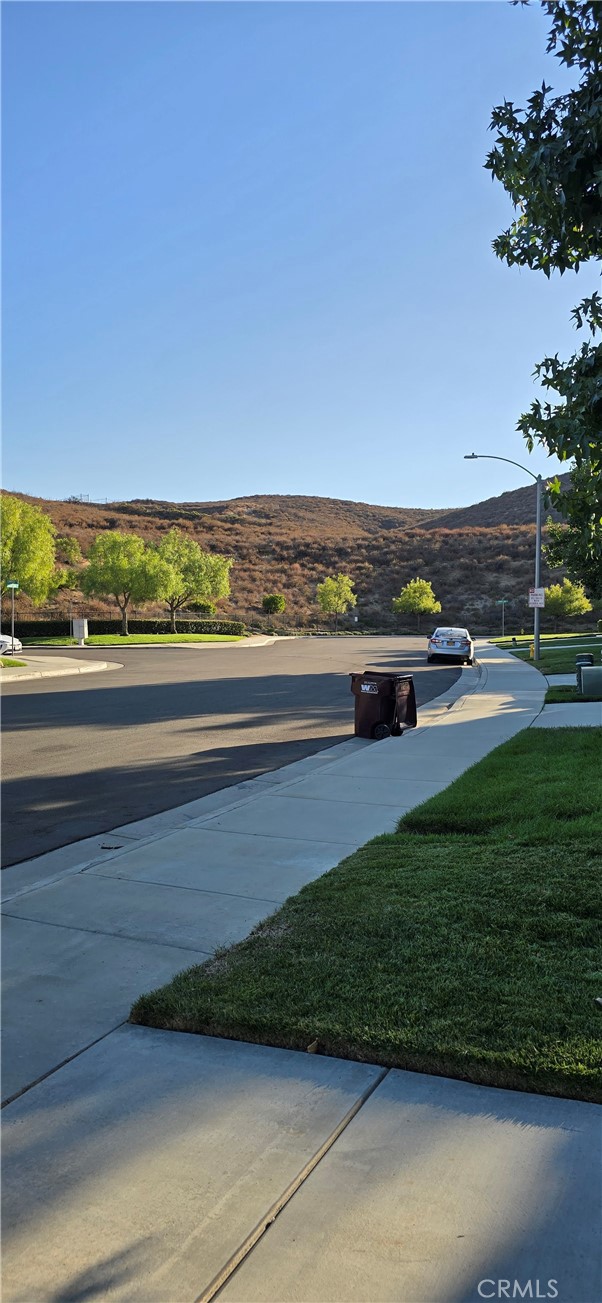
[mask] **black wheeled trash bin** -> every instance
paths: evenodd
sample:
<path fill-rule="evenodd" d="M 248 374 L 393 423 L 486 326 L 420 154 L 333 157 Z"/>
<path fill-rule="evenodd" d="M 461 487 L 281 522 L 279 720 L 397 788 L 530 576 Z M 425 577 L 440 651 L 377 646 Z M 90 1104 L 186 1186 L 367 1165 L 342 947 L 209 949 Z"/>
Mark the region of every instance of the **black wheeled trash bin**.
<path fill-rule="evenodd" d="M 392 735 L 399 735 L 407 728 L 416 727 L 417 720 L 416 705 L 413 677 L 409 675 L 389 674 L 368 671 L 351 674 L 351 691 L 355 697 L 355 736 L 373 739 L 382 739 Z"/>

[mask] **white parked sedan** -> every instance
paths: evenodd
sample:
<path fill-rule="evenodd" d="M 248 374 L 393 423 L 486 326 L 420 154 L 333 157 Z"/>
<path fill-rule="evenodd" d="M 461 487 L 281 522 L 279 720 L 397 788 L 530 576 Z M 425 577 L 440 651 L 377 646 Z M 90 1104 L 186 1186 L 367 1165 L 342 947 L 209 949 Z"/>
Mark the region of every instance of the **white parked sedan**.
<path fill-rule="evenodd" d="M 0 633 L 0 655 L 10 654 L 22 651 L 22 642 L 17 638 L 12 639 L 10 635 Z"/>
<path fill-rule="evenodd" d="M 468 664 L 474 664 L 474 642 L 466 628 L 448 627 L 438 627 L 428 639 L 427 661 L 432 662 L 435 657 L 450 657 L 464 661 Z"/>

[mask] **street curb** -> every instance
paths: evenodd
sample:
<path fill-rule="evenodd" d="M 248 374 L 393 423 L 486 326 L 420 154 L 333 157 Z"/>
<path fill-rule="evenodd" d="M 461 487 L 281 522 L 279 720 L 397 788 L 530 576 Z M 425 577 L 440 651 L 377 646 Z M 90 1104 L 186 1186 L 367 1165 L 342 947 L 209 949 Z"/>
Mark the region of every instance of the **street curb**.
<path fill-rule="evenodd" d="M 13 685 L 19 683 L 48 678 L 54 678 L 87 673 L 123 668 L 122 664 L 115 662 L 97 661 L 89 664 L 80 664 L 74 661 L 72 667 L 53 670 L 46 670 L 30 671 L 13 675 L 9 678 L 0 677 L 0 682 L 4 688 L 9 684 Z"/>

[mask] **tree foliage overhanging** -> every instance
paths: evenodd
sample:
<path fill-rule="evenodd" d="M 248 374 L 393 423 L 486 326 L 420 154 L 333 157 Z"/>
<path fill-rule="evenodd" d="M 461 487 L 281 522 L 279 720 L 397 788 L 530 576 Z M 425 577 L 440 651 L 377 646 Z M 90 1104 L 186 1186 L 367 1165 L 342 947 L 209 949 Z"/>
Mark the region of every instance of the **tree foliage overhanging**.
<path fill-rule="evenodd" d="M 592 0 L 544 0 L 543 7 L 551 21 L 547 50 L 577 74 L 577 84 L 564 94 L 553 96 L 545 81 L 522 110 L 507 101 L 492 111 L 491 128 L 498 134 L 485 166 L 508 192 L 518 216 L 494 242 L 495 253 L 509 264 L 525 265 L 549 276 L 554 271 L 578 270 L 582 264 L 599 260 L 602 249 L 602 5 Z M 565 566 L 572 577 L 583 581 L 592 597 L 602 597 L 602 346 L 596 340 L 602 329 L 602 299 L 597 290 L 579 303 L 572 313 L 575 326 L 588 336 L 568 362 L 561 362 L 557 356 L 545 358 L 535 369 L 536 378 L 555 400 L 536 400 L 517 423 L 530 451 L 538 443 L 562 462 L 574 462 L 570 489 L 563 492 L 557 477 L 547 485 L 547 498 L 567 523 L 555 530 L 547 556 L 552 564 Z"/>

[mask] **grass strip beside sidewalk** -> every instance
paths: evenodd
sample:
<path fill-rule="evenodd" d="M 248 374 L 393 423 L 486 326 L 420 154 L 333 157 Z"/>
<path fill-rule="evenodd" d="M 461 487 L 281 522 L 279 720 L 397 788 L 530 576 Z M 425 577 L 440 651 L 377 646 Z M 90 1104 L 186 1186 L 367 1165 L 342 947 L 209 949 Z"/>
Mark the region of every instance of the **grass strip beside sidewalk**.
<path fill-rule="evenodd" d="M 577 655 L 584 652 L 593 654 L 595 664 L 600 664 L 600 656 L 602 652 L 602 640 L 594 634 L 592 635 L 551 635 L 543 636 L 540 643 L 541 656 L 539 660 L 530 660 L 530 649 L 533 639 L 518 639 L 518 646 L 513 646 L 509 639 L 495 640 L 495 645 L 546 674 L 575 672 L 575 663 Z"/>
<path fill-rule="evenodd" d="M 575 686 L 563 685 L 548 687 L 544 701 L 544 705 L 553 704 L 575 704 L 587 703 L 595 701 L 600 701 L 600 697 L 594 697 L 580 693 Z"/>
<path fill-rule="evenodd" d="M 169 985 L 138 1000 L 132 1012 L 133 1021 L 153 1026 L 302 1049 L 316 1041 L 320 1053 L 467 1079 L 475 1082 L 586 1099 L 602 1099 L 600 1040 L 602 1017 L 592 1001 L 602 990 L 598 916 L 602 839 L 599 787 L 602 731 L 594 729 L 564 729 L 551 741 L 545 730 L 521 733 L 403 820 L 397 833 L 377 838 L 298 893 L 243 942 L 176 977 Z"/>

